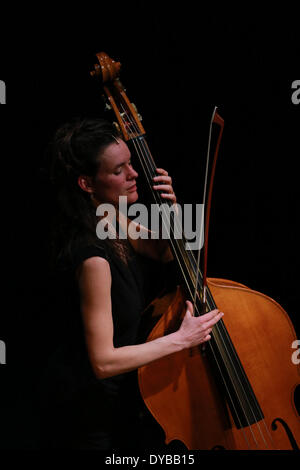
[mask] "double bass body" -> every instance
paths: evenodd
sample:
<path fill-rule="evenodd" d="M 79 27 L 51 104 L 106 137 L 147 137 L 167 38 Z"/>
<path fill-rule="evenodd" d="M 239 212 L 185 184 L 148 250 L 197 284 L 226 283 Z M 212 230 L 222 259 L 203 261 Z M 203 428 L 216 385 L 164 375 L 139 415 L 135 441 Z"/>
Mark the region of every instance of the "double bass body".
<path fill-rule="evenodd" d="M 218 307 L 225 314 L 222 320 L 225 324 L 263 413 L 262 419 L 249 418 L 249 423 L 236 423 L 233 418 L 224 387 L 218 383 L 218 374 L 223 372 L 213 369 L 210 358 L 211 351 L 207 349 L 203 352 L 200 347 L 182 351 L 154 362 L 139 369 L 139 383 L 143 398 L 150 411 L 165 431 L 167 443 L 175 439 L 183 442 L 188 449 L 272 450 L 287 449 L 297 449 L 300 438 L 300 429 L 299 416 L 294 404 L 294 391 L 299 382 L 299 368 L 291 360 L 291 345 L 295 338 L 293 326 L 286 312 L 272 299 L 235 282 L 219 279 L 208 279 L 208 286 Z M 148 340 L 154 339 L 173 330 L 179 325 L 183 311 L 185 296 L 182 288 L 178 287 L 172 298 L 156 299 L 152 305 L 152 316 L 158 320 L 150 334 Z"/>

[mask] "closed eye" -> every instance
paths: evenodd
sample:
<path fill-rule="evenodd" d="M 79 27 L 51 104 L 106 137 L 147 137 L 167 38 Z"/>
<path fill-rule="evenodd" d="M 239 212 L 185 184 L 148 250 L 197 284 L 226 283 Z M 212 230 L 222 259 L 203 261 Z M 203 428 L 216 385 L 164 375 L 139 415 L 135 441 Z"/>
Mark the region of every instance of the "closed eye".
<path fill-rule="evenodd" d="M 124 166 L 125 164 L 126 166 L 126 162 L 123 163 L 117 166 L 115 170 L 114 169 L 114 174 L 117 175 L 121 174 L 122 170 Z M 127 164 L 132 167 L 132 164 L 130 159 Z"/>

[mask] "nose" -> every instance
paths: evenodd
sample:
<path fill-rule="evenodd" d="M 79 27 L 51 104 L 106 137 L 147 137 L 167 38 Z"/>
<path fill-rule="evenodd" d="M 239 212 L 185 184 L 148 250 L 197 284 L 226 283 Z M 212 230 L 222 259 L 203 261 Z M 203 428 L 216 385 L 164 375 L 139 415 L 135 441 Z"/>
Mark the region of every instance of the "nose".
<path fill-rule="evenodd" d="M 128 175 L 128 179 L 134 179 L 138 177 L 138 173 L 136 172 L 132 166 L 129 167 Z"/>

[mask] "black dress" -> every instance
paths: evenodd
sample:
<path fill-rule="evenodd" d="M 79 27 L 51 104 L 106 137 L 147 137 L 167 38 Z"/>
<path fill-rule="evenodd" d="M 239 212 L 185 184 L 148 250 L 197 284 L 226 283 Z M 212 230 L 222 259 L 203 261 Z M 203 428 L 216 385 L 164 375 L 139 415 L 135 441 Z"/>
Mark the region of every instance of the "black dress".
<path fill-rule="evenodd" d="M 85 259 L 95 256 L 100 256 L 109 262 L 112 279 L 111 292 L 115 347 L 138 344 L 141 315 L 148 301 L 145 297 L 145 271 L 142 267 L 139 256 L 132 251 L 127 264 L 120 259 L 109 244 L 110 243 L 77 247 L 72 266 L 64 275 L 60 283 L 66 302 L 59 326 L 61 338 L 50 357 L 43 373 L 40 388 L 40 448 L 46 448 L 106 450 L 111 449 L 139 449 L 144 447 L 149 435 L 156 436 L 157 442 L 151 445 L 159 448 L 163 441 L 163 433 L 147 411 L 140 396 L 137 381 L 137 371 L 122 374 L 104 379 L 96 379 L 88 358 L 84 337 L 82 319 L 79 306 L 79 294 L 74 271 Z"/>

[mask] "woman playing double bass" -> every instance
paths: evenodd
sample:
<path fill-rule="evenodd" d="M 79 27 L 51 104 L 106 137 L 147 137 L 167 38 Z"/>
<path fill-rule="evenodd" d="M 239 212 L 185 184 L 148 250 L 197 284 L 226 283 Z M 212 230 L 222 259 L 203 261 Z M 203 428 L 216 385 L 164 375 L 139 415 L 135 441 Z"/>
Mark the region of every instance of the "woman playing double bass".
<path fill-rule="evenodd" d="M 138 199 L 137 173 L 132 166 L 130 150 L 112 123 L 98 119 L 84 119 L 63 125 L 56 133 L 53 144 L 52 178 L 56 189 L 59 217 L 55 227 L 55 262 L 64 286 L 63 290 L 68 299 L 69 315 L 63 323 L 68 326 L 60 335 L 61 341 L 53 353 L 44 374 L 42 400 L 43 417 L 41 431 L 41 446 L 46 448 L 87 449 L 102 450 L 132 448 L 143 449 L 143 422 L 140 418 L 141 404 L 137 381 L 137 369 L 165 356 L 209 341 L 212 328 L 224 314 L 217 309 L 195 318 L 191 302 L 186 301 L 186 313 L 178 330 L 157 339 L 143 343 L 139 336 L 141 315 L 145 307 L 145 288 L 150 283 L 140 265 L 141 258 L 154 259 L 162 268 L 172 264 L 172 255 L 167 241 L 150 238 L 107 238 L 101 241 L 95 232 L 99 218 L 95 212 L 100 204 L 108 203 L 116 207 L 118 227 L 126 233 L 129 220 L 118 213 L 119 196 L 126 196 L 128 205 L 135 203 Z M 165 170 L 157 168 L 152 189 L 161 192 L 161 198 L 177 203 L 171 178 Z M 49 427 L 49 416 L 54 425 Z"/>

